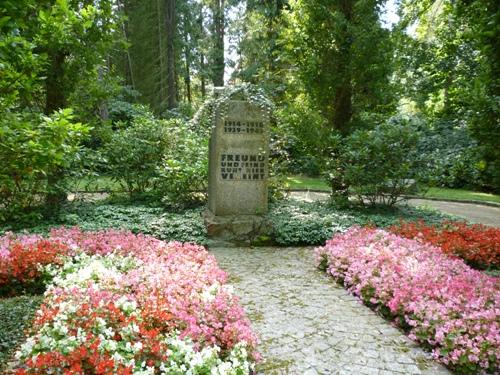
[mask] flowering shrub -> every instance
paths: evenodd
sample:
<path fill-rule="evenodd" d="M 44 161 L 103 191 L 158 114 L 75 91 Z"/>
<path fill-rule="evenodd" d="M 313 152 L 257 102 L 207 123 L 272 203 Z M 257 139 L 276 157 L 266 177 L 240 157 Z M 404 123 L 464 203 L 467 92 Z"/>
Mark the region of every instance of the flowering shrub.
<path fill-rule="evenodd" d="M 411 338 L 432 349 L 433 357 L 461 373 L 494 372 L 499 367 L 500 330 L 499 326 L 500 306 L 500 284 L 499 280 L 472 269 L 461 260 L 448 257 L 439 249 L 431 245 L 400 237 L 382 230 L 353 227 L 346 232 L 335 236 L 323 247 L 315 248 L 316 264 L 346 286 L 348 290 L 368 304 L 396 319 L 409 333 Z"/>
<path fill-rule="evenodd" d="M 428 225 L 421 221 L 417 223 L 402 222 L 398 225 L 390 227 L 391 231 L 407 238 L 412 238 L 430 243 L 441 248 L 445 253 L 454 255 L 460 257 L 472 265 L 485 268 L 490 267 L 500 268 L 500 228 L 489 227 L 478 224 L 470 225 L 464 222 L 447 221 L 440 225 Z"/>
<path fill-rule="evenodd" d="M 66 246 L 68 252 L 63 264 L 54 263 L 44 267 L 44 271 L 51 276 L 52 283 L 48 286 L 43 304 L 37 314 L 27 340 L 16 354 L 17 374 L 33 374 L 62 373 L 81 374 L 91 372 L 98 374 L 153 374 L 157 373 L 180 374 L 249 374 L 258 355 L 255 350 L 256 340 L 242 309 L 226 282 L 227 274 L 219 269 L 214 257 L 197 245 L 163 242 L 150 237 L 117 231 L 83 232 L 74 228 L 54 230 L 46 241 Z"/>

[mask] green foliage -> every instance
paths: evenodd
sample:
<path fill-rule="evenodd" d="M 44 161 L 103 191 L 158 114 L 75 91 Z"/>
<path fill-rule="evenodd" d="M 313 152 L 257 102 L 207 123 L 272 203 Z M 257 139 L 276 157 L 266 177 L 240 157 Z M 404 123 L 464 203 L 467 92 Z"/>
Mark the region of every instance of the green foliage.
<path fill-rule="evenodd" d="M 170 146 L 163 158 L 158 168 L 158 190 L 163 198 L 162 200 L 167 206 L 178 209 L 188 207 L 199 204 L 205 200 L 208 181 L 208 138 L 200 135 L 194 132 L 185 124 L 178 121 L 169 130 Z"/>
<path fill-rule="evenodd" d="M 158 176 L 157 171 L 164 156 L 172 145 L 169 139 L 171 128 L 176 126 L 177 122 L 169 123 L 155 119 L 153 115 L 149 113 L 135 118 L 129 127 L 121 129 L 117 129 L 113 134 L 110 141 L 105 147 L 104 154 L 107 160 L 108 174 L 115 180 L 123 184 L 124 188 L 131 194 L 136 193 L 142 193 L 153 187 Z"/>
<path fill-rule="evenodd" d="M 470 137 L 468 129 L 464 123 L 456 121 L 452 122 L 441 120 L 422 130 L 418 148 L 418 153 L 425 163 L 425 172 L 423 176 L 425 182 L 430 185 L 454 188 L 473 187 L 478 187 L 482 186 L 481 177 L 485 165 L 481 158 L 481 153 L 475 141 Z"/>
<path fill-rule="evenodd" d="M 414 183 L 408 180 L 419 178 L 419 165 L 417 151 L 418 134 L 406 118 L 396 117 L 372 130 L 358 130 L 342 141 L 337 140 L 329 167 L 327 178 L 333 187 L 340 185 L 344 187 L 343 194 L 349 193 L 357 197 L 360 203 L 367 201 L 372 205 L 379 203 L 393 205 L 404 195 L 412 191 Z"/>
<path fill-rule="evenodd" d="M 2 73 L 0 76 L 0 112 L 6 109 L 21 104 L 25 105 L 33 100 L 39 92 L 42 82 L 41 71 L 42 67 L 45 62 L 45 57 L 35 50 L 36 45 L 30 40 L 19 33 L 19 31 L 27 27 L 28 16 L 33 5 L 33 1 L 27 0 L 20 0 L 18 1 L 5 1 L 0 4 L 0 63 Z"/>
<path fill-rule="evenodd" d="M 43 298 L 42 296 L 20 296 L 14 298 L 0 299 L 0 371 L 5 369 L 4 367 L 8 362 L 15 349 L 22 341 L 25 337 L 24 332 L 29 326 Z"/>
<path fill-rule="evenodd" d="M 284 32 L 285 50 L 296 68 L 294 76 L 298 78 L 328 123 L 330 128 L 347 135 L 354 128 L 365 125 L 364 112 L 388 113 L 393 110 L 393 98 L 391 94 L 389 78 L 392 66 L 391 57 L 392 45 L 389 36 L 389 31 L 382 28 L 379 19 L 379 10 L 384 1 L 374 0 L 366 1 L 292 0 L 288 9 L 285 13 L 287 24 Z"/>
<path fill-rule="evenodd" d="M 293 174 L 304 174 L 314 176 L 320 174 L 322 167 L 324 155 L 327 148 L 331 132 L 326 125 L 326 121 L 311 101 L 309 96 L 303 93 L 299 93 L 295 98 L 287 98 L 284 105 L 277 110 L 277 135 L 283 144 L 282 148 L 288 153 L 290 159 L 289 168 L 289 172 Z"/>
<path fill-rule="evenodd" d="M 334 233 L 345 230 L 353 225 L 373 225 L 382 228 L 398 224 L 400 220 L 417 221 L 421 219 L 428 223 L 438 223 L 445 219 L 444 215 L 434 212 L 408 207 L 378 207 L 343 209 L 336 208 L 327 202 L 300 202 L 293 200 L 288 200 L 272 205 L 268 214 L 268 219 L 272 227 L 271 236 L 276 243 L 283 246 L 308 245 L 320 245 L 332 237 Z"/>
<path fill-rule="evenodd" d="M 281 47 L 283 27 L 283 11 L 288 0 L 277 0 L 261 1 L 247 0 L 244 17 L 237 17 L 232 27 L 239 41 L 238 47 L 240 55 L 239 69 L 232 74 L 246 82 L 260 85 L 270 93 L 271 97 L 275 102 L 280 100 L 283 94 L 289 90 L 286 84 L 287 75 L 283 72 L 288 63 Z"/>
<path fill-rule="evenodd" d="M 111 228 L 130 230 L 136 233 L 148 234 L 160 239 L 207 244 L 207 235 L 202 216 L 203 208 L 189 209 L 176 213 L 167 211 L 163 208 L 135 202 L 117 201 L 99 202 L 68 203 L 59 216 L 51 222 L 45 221 L 36 226 L 24 227 L 18 223 L 0 228 L 0 234 L 8 230 L 17 231 L 26 230 L 33 233 L 45 234 L 54 226 L 78 226 L 84 230 L 100 230 Z M 438 223 L 447 217 L 439 213 L 408 207 L 389 208 L 385 207 L 340 209 L 331 205 L 327 202 L 317 202 L 309 203 L 292 200 L 282 200 L 271 204 L 267 218 L 270 230 L 269 235 L 274 242 L 282 246 L 301 245 L 313 245 L 322 244 L 336 232 L 344 230 L 353 225 L 371 225 L 386 227 L 397 224 L 399 220 L 416 221 L 422 219 L 428 223 Z"/>
<path fill-rule="evenodd" d="M 122 185 L 131 194 L 150 192 L 163 200 L 166 205 L 171 207 L 180 208 L 191 206 L 204 200 L 207 185 L 208 173 L 208 138 L 205 133 L 199 133 L 192 130 L 192 125 L 185 123 L 181 120 L 158 120 L 150 112 L 134 117 L 129 126 L 115 130 L 110 141 L 106 146 L 104 153 L 107 160 L 107 174 Z"/>
<path fill-rule="evenodd" d="M 217 92 L 212 98 L 207 99 L 195 114 L 191 122 L 192 128 L 203 134 L 209 135 L 215 124 L 215 120 L 216 112 L 223 120 L 227 111 L 229 100 L 245 100 L 263 109 L 271 118 L 274 113 L 274 105 L 267 97 L 263 90 L 259 87 L 255 85 L 246 83 L 222 88 L 221 92 Z"/>
<path fill-rule="evenodd" d="M 136 91 L 125 89 L 125 92 L 130 92 L 130 97 L 128 94 L 127 96 L 119 95 L 109 102 L 108 108 L 109 112 L 109 117 L 113 124 L 120 124 L 124 127 L 127 127 L 132 124 L 134 119 L 138 117 L 144 116 L 148 116 L 150 112 L 147 107 L 141 104 L 137 104 L 133 103 L 137 95 Z"/>
<path fill-rule="evenodd" d="M 0 233 L 7 231 L 27 231 L 34 233 L 47 234 L 52 227 L 63 226 L 78 226 L 83 230 L 95 231 L 110 228 L 129 230 L 135 233 L 144 233 L 160 239 L 169 241 L 194 242 L 201 244 L 206 244 L 206 232 L 203 221 L 201 208 L 185 210 L 179 213 L 167 212 L 162 207 L 152 206 L 145 203 L 121 201 L 105 201 L 100 203 L 80 202 L 74 202 L 66 204 L 65 209 L 53 220 L 40 222 L 35 226 L 26 227 L 18 223 L 13 223 L 0 229 Z"/>
<path fill-rule="evenodd" d="M 467 148 L 474 149 L 463 164 L 469 171 L 474 168 L 480 172 L 481 187 L 490 190 L 497 190 L 500 185 L 500 141 L 498 115 L 499 111 L 498 98 L 500 83 L 500 65 L 498 55 L 498 32 L 499 2 L 492 0 L 454 1 L 414 0 L 406 0 L 401 2 L 400 12 L 402 17 L 399 27 L 404 30 L 409 25 L 419 23 L 415 33 L 408 35 L 404 32 L 399 34 L 398 61 L 398 77 L 401 83 L 402 93 L 411 99 L 417 110 L 429 116 L 431 121 L 443 119 L 455 124 L 464 123 L 477 142 L 477 148 L 472 141 Z M 474 176 L 468 183 L 475 183 L 478 176 Z M 479 169 L 473 164 L 480 164 Z"/>
<path fill-rule="evenodd" d="M 36 205 L 41 203 L 46 195 L 54 191 L 60 191 L 65 189 L 64 180 L 52 180 L 48 178 L 56 171 L 69 167 L 78 156 L 80 149 L 79 145 L 83 138 L 88 132 L 88 127 L 78 123 L 73 123 L 72 110 L 67 109 L 56 112 L 50 117 L 39 115 L 35 113 L 18 113 L 6 111 L 0 119 L 0 169 L 0 221 L 20 219 Z"/>

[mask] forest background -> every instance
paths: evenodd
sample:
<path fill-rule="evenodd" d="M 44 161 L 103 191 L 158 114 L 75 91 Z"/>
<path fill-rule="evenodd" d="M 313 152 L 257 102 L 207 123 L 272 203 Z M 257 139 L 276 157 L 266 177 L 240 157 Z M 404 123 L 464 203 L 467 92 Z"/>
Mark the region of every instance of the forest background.
<path fill-rule="evenodd" d="M 354 0 L 4 0 L 0 6 L 0 190 L 2 221 L 28 213 L 42 201 L 56 208 L 65 198 L 70 180 L 106 175 L 121 184 L 130 193 L 156 192 L 164 201 L 175 201 L 187 191 L 203 189 L 206 173 L 207 118 L 203 111 L 215 86 L 244 84 L 252 96 L 256 85 L 275 103 L 273 126 L 273 173 L 323 176 L 337 195 L 352 193 L 364 195 L 377 188 L 381 169 L 395 170 L 389 178 L 415 178 L 427 185 L 498 192 L 500 188 L 499 61 L 499 3 L 493 0 Z"/>

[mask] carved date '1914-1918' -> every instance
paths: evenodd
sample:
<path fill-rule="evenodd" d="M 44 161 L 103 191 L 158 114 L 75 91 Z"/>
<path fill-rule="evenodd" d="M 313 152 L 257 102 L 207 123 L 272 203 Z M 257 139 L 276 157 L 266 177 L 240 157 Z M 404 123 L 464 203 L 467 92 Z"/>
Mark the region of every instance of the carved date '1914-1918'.
<path fill-rule="evenodd" d="M 230 121 L 226 120 L 224 123 L 224 133 L 243 134 L 262 134 L 264 130 L 264 123 L 255 121 Z"/>
<path fill-rule="evenodd" d="M 266 159 L 265 155 L 251 154 L 221 154 L 221 163 L 220 161 L 221 176 L 223 180 L 264 180 L 266 173 L 265 167 L 266 163 Z"/>

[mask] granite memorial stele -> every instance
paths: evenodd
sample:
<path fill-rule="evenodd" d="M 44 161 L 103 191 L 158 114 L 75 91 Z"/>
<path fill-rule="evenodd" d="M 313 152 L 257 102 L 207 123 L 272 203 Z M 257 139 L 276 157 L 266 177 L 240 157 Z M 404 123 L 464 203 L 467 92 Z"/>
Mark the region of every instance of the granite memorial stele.
<path fill-rule="evenodd" d="M 262 216 L 268 211 L 268 187 L 269 129 L 269 115 L 267 111 L 256 104 L 249 101 L 230 98 L 226 104 L 224 112 L 216 108 L 214 125 L 212 129 L 209 148 L 209 168 L 208 209 L 205 215 L 205 221 L 209 237 L 222 237 L 229 240 L 245 240 L 258 235 L 263 224 Z"/>

